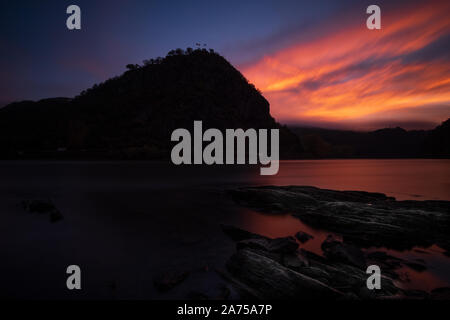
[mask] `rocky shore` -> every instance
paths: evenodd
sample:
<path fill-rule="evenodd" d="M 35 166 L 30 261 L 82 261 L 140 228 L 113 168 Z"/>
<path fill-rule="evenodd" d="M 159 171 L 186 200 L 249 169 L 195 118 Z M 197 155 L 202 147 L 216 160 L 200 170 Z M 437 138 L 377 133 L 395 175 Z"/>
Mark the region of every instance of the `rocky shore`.
<path fill-rule="evenodd" d="M 236 245 L 223 256 L 227 260 L 224 267 L 203 265 L 193 269 L 183 266 L 177 271 L 156 275 L 153 281 L 154 288 L 164 297 L 198 299 L 322 299 L 345 300 L 374 299 L 450 299 L 450 287 L 446 284 L 433 286 L 430 290 L 416 290 L 403 285 L 405 281 L 403 273 L 405 268 L 420 273 L 428 271 L 429 266 L 426 261 L 392 253 L 404 250 L 423 251 L 431 245 L 439 246 L 440 250 L 430 254 L 438 255 L 443 259 L 449 259 L 450 201 L 398 201 L 382 194 L 356 191 L 337 191 L 320 189 L 312 187 L 272 187 L 248 187 L 229 190 L 228 195 L 240 206 L 249 207 L 256 211 L 277 215 L 290 214 L 298 218 L 305 224 L 326 232 L 320 239 L 302 230 L 295 231 L 289 236 L 272 238 L 227 224 L 221 224 L 221 231 Z M 21 205 L 26 212 L 42 216 L 54 223 L 66 220 L 50 199 L 22 200 Z M 366 271 L 369 265 L 377 265 L 381 270 L 381 289 L 372 290 L 366 288 L 369 275 Z M 319 244 L 320 252 L 305 249 L 313 241 Z"/>
<path fill-rule="evenodd" d="M 450 256 L 450 201 L 397 201 L 393 198 L 380 193 L 373 193 L 358 191 L 336 191 L 303 186 L 292 186 L 280 187 L 268 186 L 266 187 L 242 188 L 229 191 L 233 199 L 240 205 L 252 208 L 258 211 L 274 213 L 289 213 L 311 226 L 322 229 L 342 235 L 344 242 L 364 247 L 376 246 L 402 250 L 410 249 L 416 246 L 429 246 L 435 244 L 446 250 L 446 254 Z"/>
<path fill-rule="evenodd" d="M 426 247 L 435 244 L 445 250 L 444 254 L 448 256 L 450 247 L 450 201 L 398 201 L 383 194 L 357 191 L 337 191 L 298 186 L 278 187 L 269 186 L 233 189 L 229 191 L 233 199 L 240 205 L 264 212 L 275 214 L 291 214 L 309 225 L 337 234 L 339 238 L 330 235 L 321 245 L 323 256 L 301 248 L 301 244 L 308 241 L 313 237 L 299 230 L 296 236 L 299 242 L 293 237 L 278 238 L 273 239 L 231 226 L 222 226 L 223 231 L 236 243 L 236 253 L 228 260 L 224 274 L 243 297 L 266 299 L 311 299 L 318 298 L 341 299 L 399 299 L 403 298 L 450 299 L 450 288 L 438 287 L 430 292 L 403 289 L 399 284 L 397 270 L 405 266 L 419 271 L 427 268 L 421 262 L 404 260 L 390 255 L 384 251 L 368 251 L 363 249 L 371 247 L 380 247 L 401 250 L 411 249 L 417 246 Z M 366 267 L 373 264 L 378 265 L 382 269 L 381 290 L 368 290 L 366 283 L 367 278 Z"/>

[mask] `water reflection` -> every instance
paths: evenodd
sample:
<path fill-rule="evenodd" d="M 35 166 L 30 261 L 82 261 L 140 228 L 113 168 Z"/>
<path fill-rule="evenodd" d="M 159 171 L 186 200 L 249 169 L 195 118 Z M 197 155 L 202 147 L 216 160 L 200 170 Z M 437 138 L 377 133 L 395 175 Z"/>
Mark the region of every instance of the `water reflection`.
<path fill-rule="evenodd" d="M 254 183 L 261 185 L 305 185 L 338 190 L 359 190 L 373 192 L 380 192 L 395 197 L 399 200 L 450 200 L 450 160 L 442 159 L 354 159 L 350 160 L 309 160 L 281 161 L 279 173 L 274 176 L 254 177 Z"/>
<path fill-rule="evenodd" d="M 419 271 L 407 266 L 402 266 L 394 271 L 399 275 L 399 279 L 395 281 L 397 286 L 402 288 L 429 291 L 436 288 L 446 286 L 450 286 L 450 258 L 444 255 L 444 250 L 435 245 L 427 248 L 416 247 L 411 250 L 400 251 L 384 248 L 369 248 L 362 250 L 368 252 L 380 251 L 385 252 L 389 255 L 413 263 L 419 262 L 426 266 L 426 270 Z M 252 232 L 273 238 L 290 236 L 294 236 L 299 231 L 305 232 L 315 237 L 305 243 L 299 243 L 299 247 L 323 256 L 321 245 L 328 235 L 332 235 L 336 238 L 342 238 L 337 234 L 311 227 L 289 214 L 273 214 L 261 213 L 251 210 L 245 209 L 242 213 L 241 227 Z"/>

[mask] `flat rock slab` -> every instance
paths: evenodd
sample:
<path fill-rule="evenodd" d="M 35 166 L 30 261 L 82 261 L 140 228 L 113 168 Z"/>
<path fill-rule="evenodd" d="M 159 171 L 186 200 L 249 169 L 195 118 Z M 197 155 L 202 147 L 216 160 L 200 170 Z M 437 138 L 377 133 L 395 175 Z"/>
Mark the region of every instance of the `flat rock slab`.
<path fill-rule="evenodd" d="M 238 204 L 265 212 L 280 213 L 290 213 L 312 227 L 325 230 L 342 235 L 344 242 L 364 247 L 376 246 L 402 250 L 411 249 L 416 246 L 429 246 L 436 244 L 450 253 L 450 201 L 398 201 L 383 194 L 358 191 L 337 191 L 304 186 L 268 186 L 266 187 L 247 187 L 234 189 L 229 191 L 230 195 Z"/>
<path fill-rule="evenodd" d="M 228 260 L 227 267 L 230 273 L 240 281 L 244 283 L 252 289 L 257 298 L 266 299 L 286 299 L 331 298 L 338 298 L 344 294 L 330 287 L 319 281 L 285 267 L 279 263 L 255 252 L 249 249 L 241 249 Z"/>
<path fill-rule="evenodd" d="M 400 294 L 401 290 L 395 286 L 391 278 L 381 275 L 382 290 L 368 290 L 366 283 L 367 278 L 364 256 L 358 248 L 347 245 L 332 238 L 326 240 L 324 244 L 331 253 L 322 257 L 303 249 L 298 249 L 289 243 L 296 240 L 291 237 L 272 239 L 253 234 L 251 239 L 237 241 L 236 247 L 237 251 L 228 261 L 226 266 L 229 273 L 227 277 L 234 285 L 243 297 L 269 299 L 362 299 L 391 298 Z M 233 227 L 233 233 L 247 234 L 245 230 Z M 278 250 L 277 243 L 284 243 L 287 250 Z M 387 260 L 389 258 L 382 255 L 381 259 Z M 372 258 L 376 258 L 378 254 L 374 254 Z"/>

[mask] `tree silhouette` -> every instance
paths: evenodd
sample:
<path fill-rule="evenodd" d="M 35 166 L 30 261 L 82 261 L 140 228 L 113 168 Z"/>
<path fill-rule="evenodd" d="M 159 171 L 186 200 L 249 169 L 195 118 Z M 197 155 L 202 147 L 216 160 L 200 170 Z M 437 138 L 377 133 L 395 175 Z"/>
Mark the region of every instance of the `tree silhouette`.
<path fill-rule="evenodd" d="M 134 70 L 139 68 L 140 66 L 137 64 L 127 64 L 126 67 L 128 70 Z"/>

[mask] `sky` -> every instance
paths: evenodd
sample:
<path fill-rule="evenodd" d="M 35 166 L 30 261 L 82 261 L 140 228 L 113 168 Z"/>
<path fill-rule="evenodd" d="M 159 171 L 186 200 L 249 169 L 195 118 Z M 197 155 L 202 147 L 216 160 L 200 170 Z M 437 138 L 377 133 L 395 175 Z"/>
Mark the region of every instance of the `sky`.
<path fill-rule="evenodd" d="M 430 129 L 450 117 L 450 1 L 375 1 L 355 0 L 325 1 L 267 1 L 232 1 L 94 1 L 76 0 L 42 1 L 0 0 L 0 106 L 13 101 L 65 96 L 72 97 L 95 84 L 124 72 L 127 64 L 165 55 L 170 49 L 192 47 L 198 42 L 214 49 L 226 58 L 259 88 L 270 104 L 271 113 L 280 123 L 358 130 L 370 130 L 379 128 L 400 126 L 409 129 Z M 76 3 L 81 9 L 81 30 L 67 30 L 66 25 L 66 7 Z M 381 9 L 381 30 L 369 30 L 366 26 L 366 7 L 376 3 Z"/>

